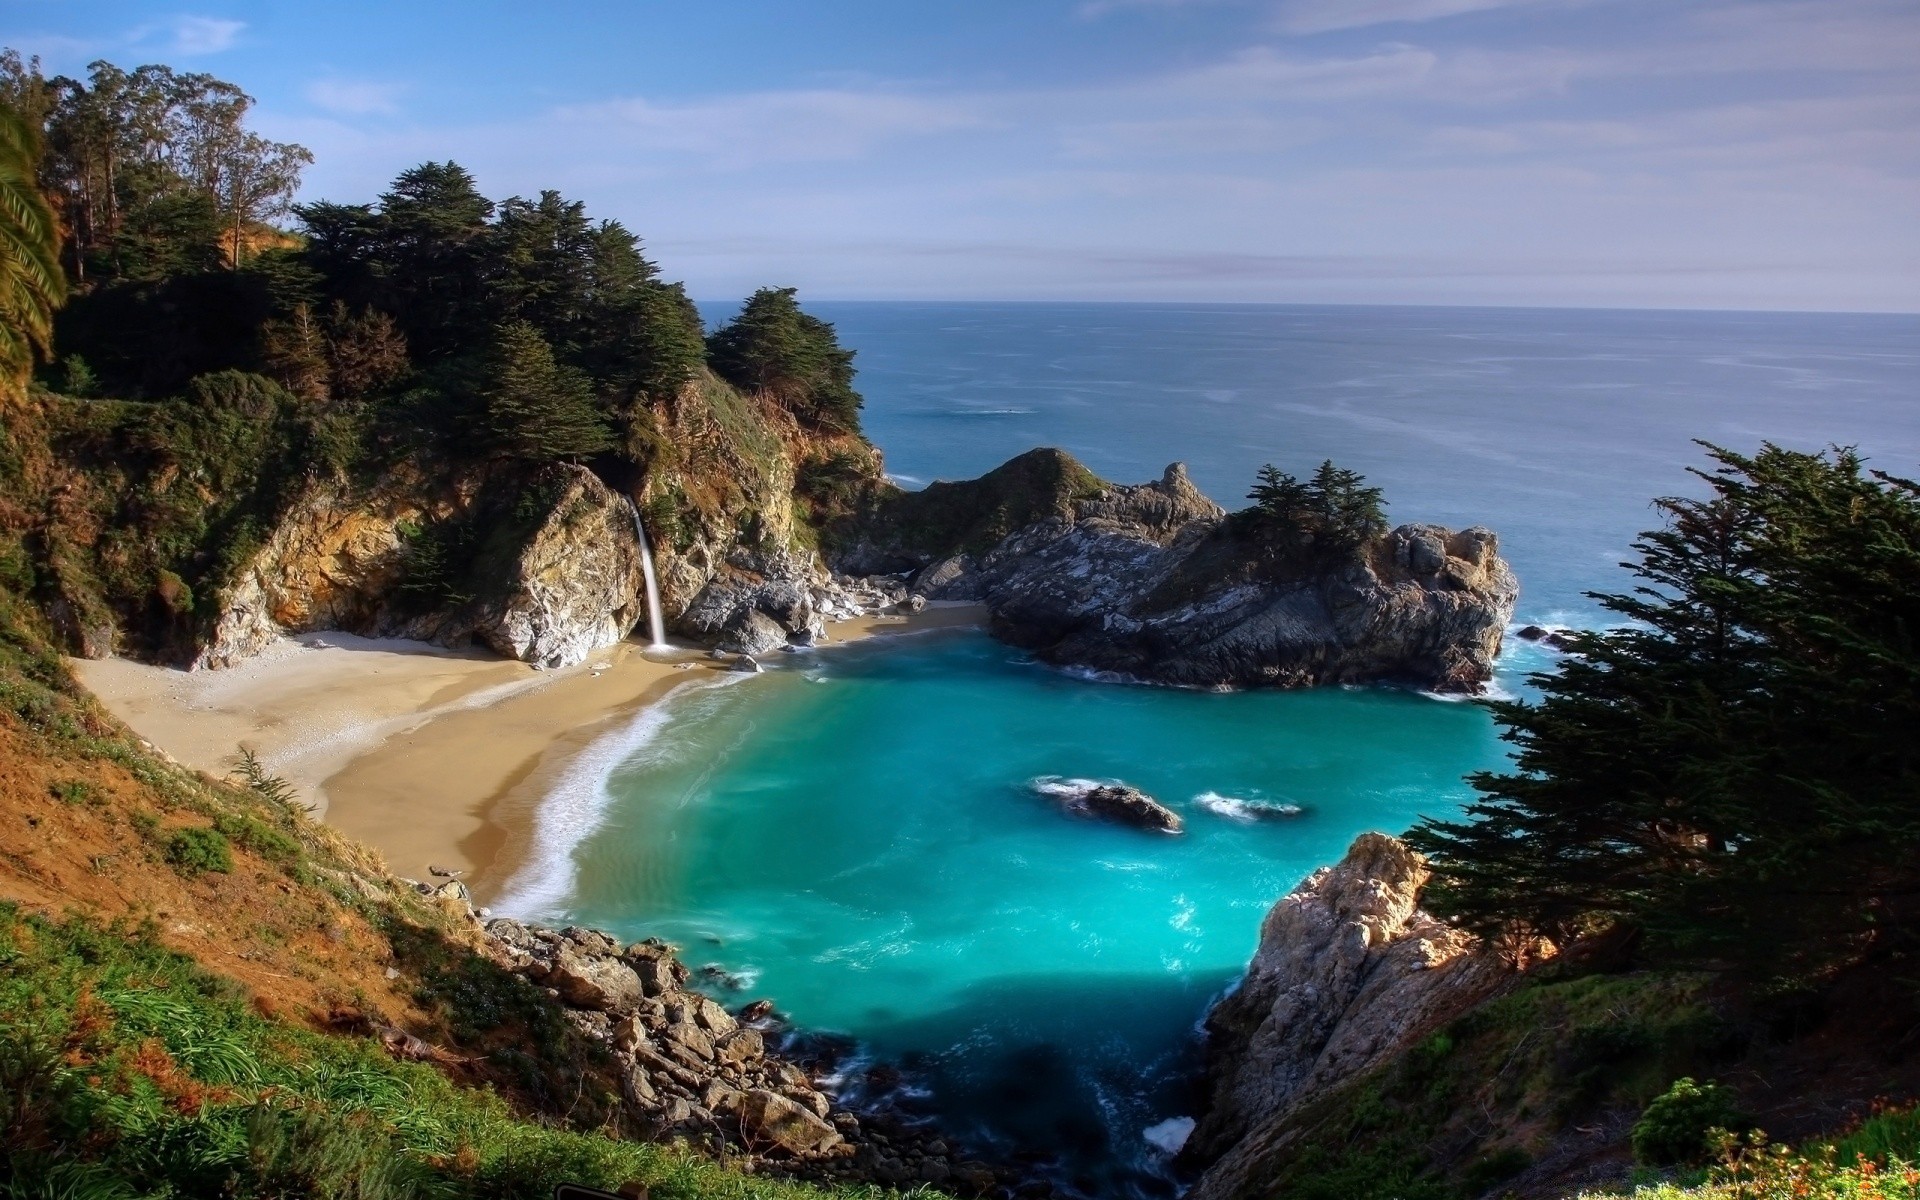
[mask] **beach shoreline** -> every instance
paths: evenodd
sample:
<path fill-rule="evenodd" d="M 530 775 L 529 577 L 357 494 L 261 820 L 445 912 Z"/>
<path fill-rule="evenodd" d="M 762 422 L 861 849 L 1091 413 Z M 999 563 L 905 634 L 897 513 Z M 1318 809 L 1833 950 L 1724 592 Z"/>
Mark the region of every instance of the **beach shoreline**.
<path fill-rule="evenodd" d="M 478 651 L 328 632 L 290 637 L 235 668 L 190 672 L 117 658 L 69 661 L 76 675 L 104 706 L 150 743 L 187 766 L 218 776 L 229 774 L 243 747 L 294 786 L 320 819 L 380 852 L 393 872 L 407 878 L 428 879 L 432 868 L 459 874 L 481 904 L 499 893 L 533 852 L 532 837 L 543 799 L 580 754 L 685 684 L 713 678 L 728 667 L 694 645 L 656 653 L 631 640 L 604 650 L 575 667 L 547 671 Z M 981 624 L 985 611 L 974 605 L 936 604 L 914 615 L 865 616 L 831 624 L 823 654 L 849 642 Z"/>

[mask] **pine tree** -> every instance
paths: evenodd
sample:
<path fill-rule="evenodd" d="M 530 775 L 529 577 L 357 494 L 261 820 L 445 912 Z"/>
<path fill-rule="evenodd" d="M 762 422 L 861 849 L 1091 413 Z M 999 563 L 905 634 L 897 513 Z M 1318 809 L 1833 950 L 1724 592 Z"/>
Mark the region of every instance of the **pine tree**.
<path fill-rule="evenodd" d="M 613 443 L 594 403 L 590 380 L 580 371 L 556 362 L 553 351 L 531 324 L 514 321 L 498 328 L 483 390 L 485 429 L 494 448 L 508 456 L 535 461 L 576 460 L 610 448 Z"/>
<path fill-rule="evenodd" d="M 1335 466 L 1330 460 L 1325 460 L 1304 489 L 1317 526 L 1329 544 L 1344 548 L 1357 547 L 1383 534 L 1387 530 L 1382 489 L 1366 486 L 1360 473 Z"/>
<path fill-rule="evenodd" d="M 1263 466 L 1257 474 L 1257 481 L 1247 495 L 1260 516 L 1277 524 L 1297 525 L 1309 511 L 1309 489 L 1292 475 L 1282 472 L 1270 463 Z"/>
<path fill-rule="evenodd" d="M 800 310 L 793 288 L 763 288 L 750 297 L 734 320 L 707 339 L 708 356 L 715 371 L 739 388 L 770 395 L 803 420 L 832 431 L 857 432 L 862 399 L 852 386 L 854 353 L 839 346 L 832 326 Z"/>
<path fill-rule="evenodd" d="M 1460 821 L 1426 821 L 1410 836 L 1438 867 L 1431 903 L 1485 932 L 1516 925 L 1559 937 L 1608 926 L 1644 932 L 1649 954 L 1670 960 L 1727 962 L 1769 974 L 1791 975 L 1914 939 L 1920 884 L 1920 682 L 1920 484 L 1864 469 L 1852 451 L 1810 456 L 1767 446 L 1751 459 L 1711 446 L 1710 498 L 1661 500 L 1669 524 L 1636 542 L 1635 591 L 1597 599 L 1631 623 L 1607 633 L 1583 635 L 1555 673 L 1535 677 L 1541 699 L 1492 705 L 1518 751 L 1515 771 L 1474 776 L 1481 797 Z"/>

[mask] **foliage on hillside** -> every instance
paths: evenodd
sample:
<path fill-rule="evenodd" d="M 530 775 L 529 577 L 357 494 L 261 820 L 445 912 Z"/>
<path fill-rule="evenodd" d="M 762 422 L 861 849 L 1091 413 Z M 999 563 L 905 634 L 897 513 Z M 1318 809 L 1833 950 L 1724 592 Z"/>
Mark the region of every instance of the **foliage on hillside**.
<path fill-rule="evenodd" d="M 1740 1137 L 1723 1130 L 1720 1142 L 1720 1163 L 1694 1182 L 1664 1180 L 1641 1185 L 1624 1192 L 1583 1192 L 1577 1200 L 1920 1200 L 1920 1110 L 1910 1107 L 1879 1113 L 1848 1134 L 1796 1148 L 1769 1144 L 1763 1136 Z"/>
<path fill-rule="evenodd" d="M 241 762 L 231 782 L 200 778 L 147 752 L 73 683 L 37 615 L 11 587 L 0 586 L 0 809 L 0 1038 L 0 1195 L 95 1197 L 543 1197 L 563 1178 L 609 1186 L 640 1179 L 660 1197 L 796 1200 L 821 1192 L 735 1174 L 688 1151 L 630 1141 L 605 1050 L 577 1036 L 545 994 L 475 953 L 469 920 L 387 877 L 376 859 L 293 808 L 278 782 Z M 438 1068 L 391 1059 L 381 1042 L 425 1047 Z"/>
<path fill-rule="evenodd" d="M 440 494 L 504 474 L 529 487 L 556 461 L 583 462 L 640 503 L 657 542 L 724 558 L 734 546 L 803 549 L 844 506 L 840 481 L 865 489 L 880 480 L 879 455 L 859 435 L 851 353 L 785 289 L 759 292 L 713 342 L 714 362 L 738 381 L 738 390 L 711 372 L 700 318 L 681 286 L 664 281 L 632 233 L 552 191 L 494 202 L 458 164 L 430 162 L 402 173 L 375 203 L 286 205 L 287 188 L 262 192 L 238 218 L 222 189 L 243 166 L 261 182 L 300 157 L 247 131 L 248 97 L 214 77 L 96 63 L 88 80 L 42 78 L 36 63 L 0 53 L 0 89 L 49 140 L 38 178 L 60 200 L 76 294 L 53 328 L 57 364 L 43 371 L 32 411 L 11 422 L 0 459 L 0 523 L 16 532 L 8 577 L 55 613 L 70 649 L 184 659 L 203 641 L 224 590 L 292 503 L 320 488 L 363 488 L 399 478 Z M 472 597 L 446 563 L 513 531 L 484 504 L 461 523 L 423 537 L 404 603 L 460 603 Z M 250 236 L 244 255 L 233 232 L 291 211 L 300 233 Z M 796 476 L 827 484 L 794 503 Z M 32 330 L 9 316 L 5 326 L 31 341 Z"/>
<path fill-rule="evenodd" d="M 1920 484 L 1866 468 L 1850 450 L 1814 456 L 1768 446 L 1752 458 L 1710 446 L 1709 498 L 1659 501 L 1670 523 L 1639 541 L 1635 593 L 1600 599 L 1630 623 L 1608 633 L 1579 635 L 1556 672 L 1533 678 L 1543 698 L 1492 705 L 1518 752 L 1516 772 L 1482 774 L 1471 781 L 1483 796 L 1462 821 L 1425 823 L 1410 836 L 1437 865 L 1429 902 L 1483 931 L 1518 923 L 1560 938 L 1609 924 L 1641 932 L 1645 959 L 1736 965 L 1757 976 L 1803 980 L 1868 957 L 1910 972 L 1920 886 L 1920 653 Z"/>

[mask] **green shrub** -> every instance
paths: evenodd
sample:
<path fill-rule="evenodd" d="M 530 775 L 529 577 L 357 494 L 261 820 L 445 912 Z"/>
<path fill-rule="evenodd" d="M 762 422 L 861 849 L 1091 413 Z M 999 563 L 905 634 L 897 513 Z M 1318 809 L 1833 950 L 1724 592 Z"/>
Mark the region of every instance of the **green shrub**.
<path fill-rule="evenodd" d="M 166 859 L 180 874 L 191 877 L 207 872 L 230 873 L 233 867 L 229 839 L 216 828 L 190 827 L 175 832 L 168 841 L 166 848 Z"/>
<path fill-rule="evenodd" d="M 284 865 L 297 861 L 300 855 L 300 845 L 293 837 L 258 820 L 234 814 L 223 814 L 215 818 L 214 829 L 233 843 L 263 858 Z"/>
<path fill-rule="evenodd" d="M 1651 1102 L 1630 1133 L 1634 1157 L 1643 1164 L 1659 1166 L 1705 1161 L 1715 1150 L 1709 1131 L 1716 1129 L 1738 1131 L 1749 1123 L 1738 1111 L 1732 1091 L 1715 1083 L 1700 1084 L 1688 1076 L 1676 1080 L 1665 1093 Z"/>
<path fill-rule="evenodd" d="M 97 799 L 97 791 L 88 781 L 75 779 L 56 781 L 49 785 L 49 794 L 65 803 L 74 805 L 92 802 Z"/>

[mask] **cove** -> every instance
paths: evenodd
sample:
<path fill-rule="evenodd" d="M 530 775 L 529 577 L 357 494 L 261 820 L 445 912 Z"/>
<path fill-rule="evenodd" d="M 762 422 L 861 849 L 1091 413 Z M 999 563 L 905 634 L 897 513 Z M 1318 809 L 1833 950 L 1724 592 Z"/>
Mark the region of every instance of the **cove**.
<path fill-rule="evenodd" d="M 683 692 L 652 717 L 647 735 L 607 777 L 603 809 L 572 851 L 573 886 L 548 914 L 630 936 L 662 935 L 743 984 L 736 997 L 768 996 L 803 1029 L 845 1033 L 869 1053 L 904 1066 L 924 1108 L 971 1145 L 1048 1158 L 1064 1183 L 1097 1194 L 1162 1191 L 1161 1159 L 1141 1131 L 1187 1110 L 1195 1026 L 1210 1000 L 1243 970 L 1268 907 L 1310 871 L 1336 860 L 1359 831 L 1401 831 L 1423 814 L 1449 814 L 1471 795 L 1461 776 L 1505 761 L 1486 710 L 1391 688 L 1217 694 L 1099 683 L 1037 666 L 977 631 L 962 630 L 789 656 L 741 685 Z M 1046 775 L 1126 780 L 1174 808 L 1187 822 L 1178 838 L 1075 818 L 1030 785 Z M 1243 805 L 1297 805 L 1299 814 L 1251 819 Z"/>

